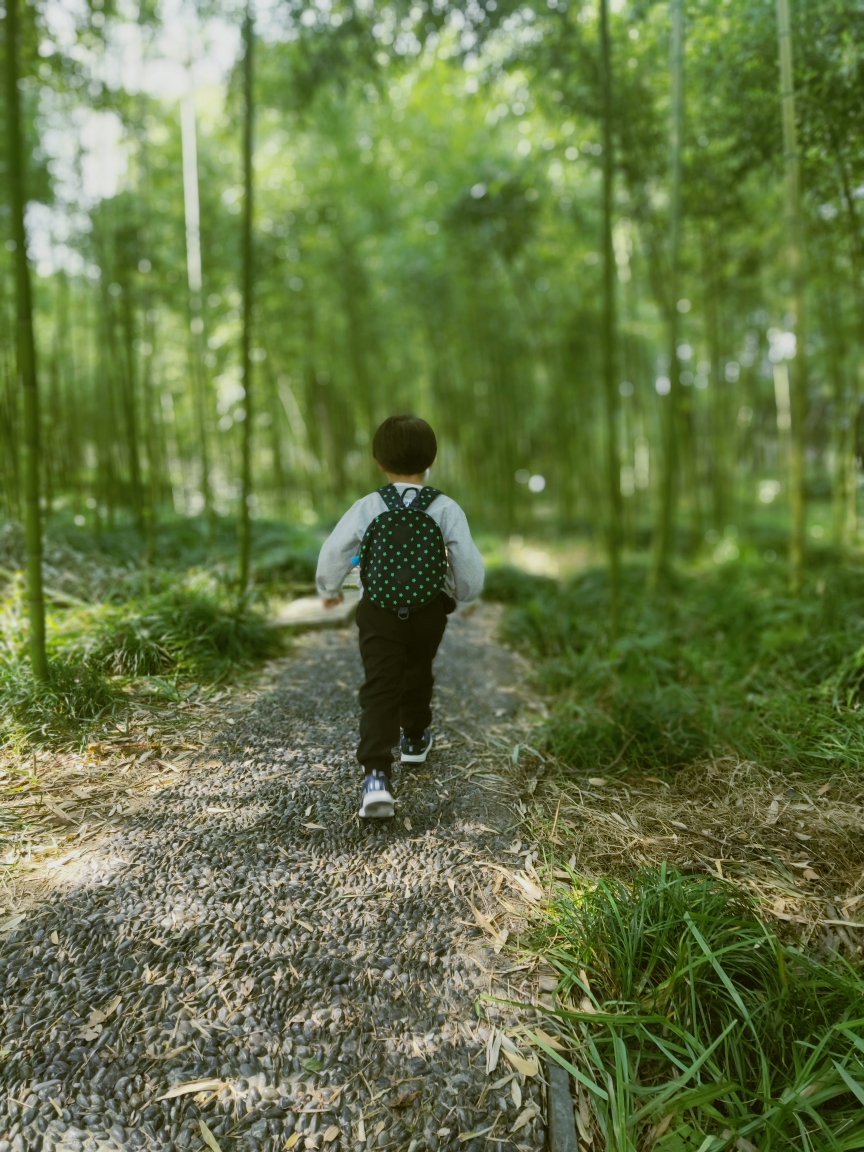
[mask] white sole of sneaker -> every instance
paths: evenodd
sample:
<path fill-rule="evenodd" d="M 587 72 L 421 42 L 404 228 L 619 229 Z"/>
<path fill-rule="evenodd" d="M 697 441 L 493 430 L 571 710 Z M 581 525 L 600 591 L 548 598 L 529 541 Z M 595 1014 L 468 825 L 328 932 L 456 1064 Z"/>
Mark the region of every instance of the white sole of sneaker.
<path fill-rule="evenodd" d="M 407 754 L 403 752 L 401 755 L 401 763 L 420 763 L 424 762 L 433 746 L 434 740 L 434 734 L 430 734 L 430 740 L 428 746 L 422 753 L 416 754 Z"/>
<path fill-rule="evenodd" d="M 390 798 L 371 801 L 359 810 L 359 814 L 360 818 L 367 819 L 385 819 L 394 817 L 395 802 Z"/>

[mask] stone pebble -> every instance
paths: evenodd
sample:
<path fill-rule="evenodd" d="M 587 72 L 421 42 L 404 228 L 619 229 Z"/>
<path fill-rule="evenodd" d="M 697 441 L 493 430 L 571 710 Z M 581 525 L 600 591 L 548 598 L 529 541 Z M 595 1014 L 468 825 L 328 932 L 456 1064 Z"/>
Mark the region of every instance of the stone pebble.
<path fill-rule="evenodd" d="M 221 762 L 156 795 L 92 856 L 85 874 L 6 937 L 0 952 L 0 1047 L 9 1051 L 0 1068 L 0 1152 L 96 1152 L 107 1149 L 205 1149 L 202 1120 L 224 1151 L 274 1152 L 299 1133 L 293 1148 L 359 1152 L 371 1148 L 437 1152 L 444 1149 L 537 1151 L 546 1145 L 541 1114 L 509 1138 L 517 1113 L 510 1095 L 483 1095 L 486 1056 L 474 1012 L 478 971 L 464 956 L 478 932 L 464 924 L 465 900 L 446 883 L 471 871 L 477 846 L 464 829 L 468 785 L 439 785 L 469 753 L 459 741 L 491 720 L 489 685 L 506 657 L 471 620 L 452 622 L 437 662 L 439 712 L 458 711 L 448 750 L 434 753 L 422 770 L 396 774 L 401 799 L 397 821 L 368 825 L 357 820 L 356 688 L 362 679 L 355 638 L 349 631 L 304 637 L 279 682 L 201 760 Z M 523 1104 L 541 1101 L 536 1080 L 523 1084 Z M 198 1091 L 171 1096 L 172 1086 L 211 1080 Z M 492 1139 L 458 1137 L 494 1125 Z"/>

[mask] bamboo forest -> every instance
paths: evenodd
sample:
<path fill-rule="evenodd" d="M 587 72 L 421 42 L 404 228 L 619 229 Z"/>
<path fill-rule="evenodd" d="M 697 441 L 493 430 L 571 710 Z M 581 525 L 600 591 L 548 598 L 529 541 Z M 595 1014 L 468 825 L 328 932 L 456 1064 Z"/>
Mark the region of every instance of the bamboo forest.
<path fill-rule="evenodd" d="M 836 1152 L 864 1148 L 864 102 L 864 8 L 855 0 L 49 0 L 0 1 L 0 1152 L 286 1152 L 292 1148 L 336 1152 Z M 441 548 L 431 601 L 409 588 Z"/>

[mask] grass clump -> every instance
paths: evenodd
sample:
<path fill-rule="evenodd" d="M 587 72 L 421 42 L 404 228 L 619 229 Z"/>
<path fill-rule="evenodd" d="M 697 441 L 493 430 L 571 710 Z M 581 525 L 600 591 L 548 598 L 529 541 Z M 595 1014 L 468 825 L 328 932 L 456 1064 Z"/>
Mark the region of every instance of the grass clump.
<path fill-rule="evenodd" d="M 211 582 L 196 581 L 121 605 L 99 605 L 69 615 L 57 632 L 54 643 L 106 675 L 138 678 L 171 675 L 206 683 L 221 681 L 240 667 L 278 652 L 277 634 L 262 613 L 247 605 L 239 608 Z"/>
<path fill-rule="evenodd" d="M 551 1010 L 571 1055 L 555 1057 L 576 1076 L 609 1152 L 717 1152 L 725 1147 L 766 1152 L 815 1152 L 864 1147 L 864 982 L 859 973 L 838 960 L 833 968 L 817 963 L 781 941 L 760 919 L 746 894 L 719 879 L 668 873 L 665 867 L 636 874 L 631 883 L 606 882 L 575 888 L 553 904 L 537 948 L 560 973 L 559 1008 Z"/>
<path fill-rule="evenodd" d="M 46 684 L 33 679 L 29 663 L 20 660 L 4 665 L 0 671 L 0 742 L 13 741 L 20 744 L 31 745 L 78 743 L 94 724 L 111 716 L 123 708 L 125 700 L 117 685 L 108 680 L 84 661 L 53 658 L 49 662 L 49 678 Z"/>
<path fill-rule="evenodd" d="M 98 722 L 122 710 L 138 687 L 168 698 L 177 698 L 179 683 L 214 684 L 256 661 L 276 654 L 282 646 L 278 633 L 251 601 L 240 606 L 215 580 L 206 576 L 179 577 L 163 574 L 150 582 L 155 590 L 116 602 L 108 601 L 54 611 L 48 619 L 49 680 L 46 685 L 32 679 L 27 651 L 25 612 L 21 586 L 15 587 L 0 610 L 0 741 L 26 745 L 81 745 Z"/>
<path fill-rule="evenodd" d="M 786 591 L 784 571 L 777 565 L 742 562 L 676 574 L 663 596 L 645 596 L 645 570 L 635 566 L 626 571 L 620 636 L 609 643 L 606 573 L 593 570 L 563 586 L 524 575 L 500 574 L 486 592 L 510 604 L 503 625 L 504 638 L 527 652 L 537 661 L 539 685 L 556 698 L 544 735 L 546 749 L 576 769 L 602 770 L 620 764 L 656 772 L 730 752 L 772 768 L 803 768 L 813 771 L 858 767 L 864 755 L 861 703 L 864 692 L 864 571 L 838 567 L 813 576 L 805 595 L 793 600 Z"/>

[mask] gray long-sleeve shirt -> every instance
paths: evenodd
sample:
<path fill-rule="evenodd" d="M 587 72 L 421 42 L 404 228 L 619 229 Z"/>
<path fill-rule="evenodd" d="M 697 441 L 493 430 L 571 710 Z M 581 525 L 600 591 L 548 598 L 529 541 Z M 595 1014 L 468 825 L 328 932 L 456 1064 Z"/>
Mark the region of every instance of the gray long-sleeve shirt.
<path fill-rule="evenodd" d="M 456 600 L 463 602 L 476 598 L 482 590 L 484 581 L 483 561 L 472 539 L 465 513 L 455 501 L 442 493 L 431 504 L 426 512 L 440 527 L 448 555 L 448 569 L 444 590 Z M 342 517 L 322 547 L 317 567 L 316 580 L 318 591 L 323 596 L 336 596 L 340 592 L 343 580 L 352 568 L 351 560 L 358 552 L 365 532 L 374 518 L 388 509 L 379 492 L 373 492 L 357 501 Z M 404 501 L 406 489 L 411 490 L 408 500 L 409 504 L 419 486 L 398 481 L 395 486 Z"/>

